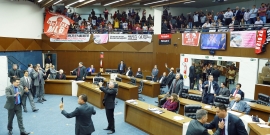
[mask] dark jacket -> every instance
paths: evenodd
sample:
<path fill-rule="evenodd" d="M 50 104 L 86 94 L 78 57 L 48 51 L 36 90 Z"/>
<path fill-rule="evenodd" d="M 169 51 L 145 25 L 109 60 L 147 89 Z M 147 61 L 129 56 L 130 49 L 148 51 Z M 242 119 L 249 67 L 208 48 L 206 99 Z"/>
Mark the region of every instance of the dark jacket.
<path fill-rule="evenodd" d="M 235 94 L 240 94 L 241 96 L 241 100 L 245 99 L 244 98 L 244 93 L 241 89 Z M 232 89 L 230 94 L 232 94 L 233 95 L 236 89 L 237 88 L 234 88 Z"/>
<path fill-rule="evenodd" d="M 83 135 L 90 134 L 95 131 L 95 129 L 92 121 L 91 116 L 96 114 L 96 112 L 93 107 L 94 106 L 91 106 L 86 103 L 85 103 L 75 109 L 73 112 L 69 113 L 68 113 L 64 110 L 63 109 L 61 113 L 67 118 L 69 118 L 76 117 L 75 130 L 75 135 Z"/>
<path fill-rule="evenodd" d="M 126 68 L 126 64 L 124 62 L 123 64 L 123 72 L 125 72 Z M 121 62 L 118 66 L 118 73 L 120 70 Z"/>
<path fill-rule="evenodd" d="M 128 76 L 131 76 L 129 77 L 133 76 L 133 71 L 131 69 L 129 72 L 127 71 L 128 72 Z"/>
<path fill-rule="evenodd" d="M 178 97 L 181 97 L 184 84 L 183 85 L 183 80 L 179 79 L 179 80 L 174 79 L 172 82 L 170 87 L 169 88 L 169 94 L 175 93 L 176 94 L 180 96 Z M 176 85 L 175 86 L 175 90 L 174 87 L 175 81 L 177 81 Z"/>
<path fill-rule="evenodd" d="M 10 77 L 10 82 L 12 82 L 12 80 L 13 76 L 17 76 L 17 78 L 21 78 L 22 77 L 21 74 L 21 70 L 16 69 L 18 70 L 10 69 L 8 72 L 8 77 Z"/>
<path fill-rule="evenodd" d="M 163 85 L 166 85 L 167 79 L 166 75 L 162 80 L 163 81 L 159 84 Z M 161 77 L 158 79 L 158 83 L 160 81 L 163 76 L 159 76 Z"/>
<path fill-rule="evenodd" d="M 211 135 L 207 132 L 209 131 L 204 127 L 202 123 L 201 123 L 197 120 L 191 120 L 188 126 L 187 130 L 186 135 Z M 220 134 L 220 130 L 219 127 L 217 131 L 216 129 L 216 132 L 212 135 L 218 135 Z"/>
<path fill-rule="evenodd" d="M 190 66 L 189 71 L 189 78 L 195 78 L 196 76 L 196 71 L 194 66 Z"/>
<path fill-rule="evenodd" d="M 114 88 L 110 89 L 107 87 L 100 87 L 100 90 L 104 92 L 105 93 L 103 101 L 103 105 L 105 106 L 105 109 L 114 109 L 115 107 L 115 99 L 117 91 L 118 90 Z"/>
<path fill-rule="evenodd" d="M 215 93 L 214 94 L 218 95 L 219 91 L 219 85 L 214 81 L 212 81 L 213 89 Z M 210 86 L 206 86 L 204 85 L 209 85 L 209 83 L 210 82 L 206 81 L 203 83 L 204 95 L 207 94 L 209 88 L 208 87 Z"/>
<path fill-rule="evenodd" d="M 170 81 L 171 83 L 175 77 L 175 75 L 172 71 L 172 73 L 170 73 L 170 69 L 168 68 L 167 67 L 168 72 L 166 85 L 168 85 Z M 169 85 L 168 87 L 170 87 Z"/>
<path fill-rule="evenodd" d="M 218 69 L 214 69 L 214 71 L 213 69 L 211 75 L 213 75 L 214 81 L 218 81 L 218 77 L 220 76 L 220 71 Z"/>
<path fill-rule="evenodd" d="M 220 88 L 219 91 L 218 96 L 227 97 L 231 96 L 230 95 L 230 90 L 226 87 L 224 88 Z"/>
<path fill-rule="evenodd" d="M 85 80 L 86 74 L 87 76 L 87 71 L 85 66 L 81 66 L 83 67 L 79 67 L 73 70 L 73 72 L 75 72 L 77 76 L 76 80 L 83 80 L 83 76 Z M 78 71 L 80 70 L 80 72 L 78 75 Z M 80 68 L 80 69 L 79 70 L 79 68 Z"/>
<path fill-rule="evenodd" d="M 228 115 L 228 125 L 227 129 L 228 131 L 228 135 L 248 135 L 248 134 L 243 123 L 241 119 L 234 115 L 229 113 L 227 113 Z M 219 120 L 220 121 L 222 120 L 217 116 L 215 116 L 213 121 L 210 122 L 210 124 L 204 124 L 204 127 L 208 129 L 218 129 L 219 125 L 218 127 Z"/>
<path fill-rule="evenodd" d="M 62 80 L 66 80 L 66 75 L 64 74 L 63 73 L 60 79 L 60 74 L 57 74 L 55 78 L 55 79 Z"/>

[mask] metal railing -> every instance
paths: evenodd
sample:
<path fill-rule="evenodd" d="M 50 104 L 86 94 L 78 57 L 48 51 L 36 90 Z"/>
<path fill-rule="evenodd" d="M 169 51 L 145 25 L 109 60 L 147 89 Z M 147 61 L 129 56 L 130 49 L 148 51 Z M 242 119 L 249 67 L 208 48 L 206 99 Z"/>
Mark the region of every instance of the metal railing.
<path fill-rule="evenodd" d="M 23 70 L 25 70 L 29 67 L 27 66 L 14 57 L 12 56 L 7 56 L 8 60 L 8 63 L 11 64 L 11 68 L 13 64 L 17 64 L 18 65 L 18 69 Z"/>

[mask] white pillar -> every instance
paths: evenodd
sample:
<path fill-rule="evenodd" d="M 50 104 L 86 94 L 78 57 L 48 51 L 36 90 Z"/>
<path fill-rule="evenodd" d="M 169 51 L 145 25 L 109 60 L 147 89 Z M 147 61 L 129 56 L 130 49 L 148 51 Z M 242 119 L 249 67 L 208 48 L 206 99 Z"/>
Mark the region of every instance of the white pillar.
<path fill-rule="evenodd" d="M 163 11 L 163 7 L 157 7 L 155 8 L 154 9 L 154 34 L 161 34 L 162 18 Z"/>

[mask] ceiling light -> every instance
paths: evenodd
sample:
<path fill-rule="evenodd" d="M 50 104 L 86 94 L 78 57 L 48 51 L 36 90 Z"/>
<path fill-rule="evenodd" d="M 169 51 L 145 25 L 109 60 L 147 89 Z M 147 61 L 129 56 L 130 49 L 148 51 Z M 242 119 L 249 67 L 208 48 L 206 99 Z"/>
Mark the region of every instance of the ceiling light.
<path fill-rule="evenodd" d="M 123 1 L 124 0 L 116 0 L 118 1 L 111 2 L 104 5 L 102 6 L 107 6 L 113 4 Z"/>
<path fill-rule="evenodd" d="M 39 0 L 38 3 L 42 2 L 42 0 Z"/>
<path fill-rule="evenodd" d="M 189 2 L 184 2 L 184 4 L 192 3 L 196 1 L 187 1 Z"/>
<path fill-rule="evenodd" d="M 60 0 L 56 2 L 52 5 L 55 5 L 62 1 L 63 0 Z"/>
<path fill-rule="evenodd" d="M 149 3 L 143 4 L 145 5 L 149 5 L 157 3 L 159 3 L 164 2 L 169 0 L 159 0 L 161 1 L 157 1 Z"/>
<path fill-rule="evenodd" d="M 67 7 L 71 7 L 70 6 L 75 4 L 79 2 L 80 1 L 77 1 L 72 3 L 68 5 L 67 6 Z"/>
<path fill-rule="evenodd" d="M 92 2 L 97 1 L 95 0 L 90 0 L 77 6 L 75 7 L 80 7 L 89 3 Z"/>

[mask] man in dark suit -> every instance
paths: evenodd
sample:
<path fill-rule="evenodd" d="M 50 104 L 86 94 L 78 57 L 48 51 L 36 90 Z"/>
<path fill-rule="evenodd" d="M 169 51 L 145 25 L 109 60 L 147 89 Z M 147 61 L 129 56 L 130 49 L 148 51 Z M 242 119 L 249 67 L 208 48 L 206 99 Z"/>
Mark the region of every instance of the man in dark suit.
<path fill-rule="evenodd" d="M 160 82 L 160 87 L 162 87 L 166 86 L 167 77 L 166 76 L 166 72 L 163 72 L 163 75 L 159 77 L 161 78 L 158 79 L 159 84 Z"/>
<path fill-rule="evenodd" d="M 52 62 L 51 56 L 52 55 L 48 54 L 45 60 L 45 64 L 51 64 Z"/>
<path fill-rule="evenodd" d="M 84 64 L 81 62 L 79 62 L 79 67 L 73 70 L 72 72 L 75 72 L 77 76 L 76 80 L 78 81 L 85 80 L 87 73 L 86 67 L 82 65 Z"/>
<path fill-rule="evenodd" d="M 38 66 L 34 66 L 33 69 L 34 69 L 32 73 L 32 79 L 34 79 L 33 82 L 33 84 L 35 88 L 38 100 L 37 99 L 37 103 L 42 103 L 43 101 L 47 101 L 46 100 L 44 97 L 44 86 L 45 82 L 43 76 L 45 76 L 47 75 L 43 73 L 43 72 Z"/>
<path fill-rule="evenodd" d="M 143 74 L 140 67 L 139 69 L 138 67 L 138 70 L 135 76 L 137 78 L 143 78 Z"/>
<path fill-rule="evenodd" d="M 241 21 L 241 9 L 240 11 L 238 6 L 237 6 L 234 13 L 235 19 L 236 20 L 239 22 Z"/>
<path fill-rule="evenodd" d="M 35 112 L 39 110 L 40 109 L 36 109 L 32 94 L 32 79 L 27 75 L 29 74 L 27 70 L 25 70 L 24 73 L 24 78 L 23 76 L 20 80 L 20 84 L 23 88 L 27 90 L 29 92 L 24 92 L 24 94 L 22 98 L 22 101 L 24 112 L 27 112 L 26 104 L 26 100 L 28 97 L 31 107 L 32 107 L 32 111 Z"/>
<path fill-rule="evenodd" d="M 190 84 L 189 82 L 190 86 L 190 89 L 194 89 L 194 87 L 196 76 L 195 63 L 193 62 L 191 66 L 189 68 L 189 78 Z"/>
<path fill-rule="evenodd" d="M 240 118 L 233 114 L 228 113 L 227 111 L 227 107 L 223 104 L 218 104 L 216 110 L 216 115 L 212 121 L 208 124 L 204 124 L 204 127 L 208 129 L 218 129 L 220 124 L 225 126 L 225 129 L 221 130 L 221 134 L 224 135 L 248 135 L 248 134 L 242 121 Z"/>
<path fill-rule="evenodd" d="M 244 98 L 244 92 L 239 88 L 241 88 L 241 84 L 239 83 L 237 83 L 236 86 L 236 88 L 234 88 L 231 90 L 230 97 L 234 97 L 237 95 L 235 94 L 240 94 L 241 96 L 241 100 L 245 99 Z"/>
<path fill-rule="evenodd" d="M 128 67 L 128 69 L 126 73 L 126 76 L 132 77 L 133 75 L 132 68 L 130 67 Z"/>
<path fill-rule="evenodd" d="M 231 96 L 230 95 L 230 91 L 226 86 L 225 82 L 223 82 L 219 85 L 221 86 L 219 90 L 218 96 L 227 97 Z"/>
<path fill-rule="evenodd" d="M 118 71 L 120 74 L 124 74 L 125 73 L 126 65 L 125 65 L 123 60 L 121 60 L 120 64 L 118 66 Z"/>
<path fill-rule="evenodd" d="M 13 126 L 13 120 L 15 113 L 16 115 L 19 127 L 21 134 L 22 135 L 26 135 L 31 134 L 26 132 L 24 126 L 23 127 L 22 109 L 21 104 L 22 106 L 22 97 L 24 94 L 24 92 L 28 92 L 28 90 L 26 89 L 22 89 L 24 88 L 20 86 L 20 79 L 18 78 L 13 78 L 12 81 L 12 85 L 6 87 L 5 92 L 7 100 L 5 105 L 4 108 L 6 108 L 8 111 L 8 123 L 7 128 L 9 131 L 9 135 L 11 135 L 14 133 L 12 132 Z"/>
<path fill-rule="evenodd" d="M 61 68 L 59 71 L 59 74 L 56 75 L 55 79 L 62 80 L 66 80 L 66 75 L 62 72 L 64 72 Z"/>
<path fill-rule="evenodd" d="M 211 75 L 208 76 L 208 81 L 205 81 L 203 84 L 203 90 L 204 88 L 203 95 L 203 103 L 209 104 L 213 103 L 214 98 L 219 92 L 219 85 L 214 81 L 213 80 L 213 76 Z"/>
<path fill-rule="evenodd" d="M 173 80 L 175 78 L 174 69 L 172 66 L 170 70 L 167 65 L 166 63 L 165 66 L 168 71 L 167 80 L 166 85 L 168 85 L 168 89 L 170 87 Z"/>
<path fill-rule="evenodd" d="M 212 70 L 211 75 L 213 75 L 214 81 L 218 83 L 218 79 L 220 75 L 220 72 L 216 65 L 214 65 L 214 69 Z"/>
<path fill-rule="evenodd" d="M 101 86 L 104 84 L 101 82 L 99 82 L 99 86 L 100 90 L 104 92 L 105 93 L 103 101 L 103 105 L 105 106 L 106 113 L 108 124 L 107 128 L 103 129 L 106 130 L 110 130 L 112 131 L 106 134 L 111 134 L 115 133 L 115 128 L 114 113 L 115 103 L 115 99 L 117 91 L 118 90 L 114 88 L 114 84 L 115 85 L 113 81 L 110 81 L 109 83 L 109 87 L 105 87 Z"/>
<path fill-rule="evenodd" d="M 10 77 L 10 82 L 12 85 L 13 81 L 12 83 L 12 78 L 17 78 L 15 77 L 20 78 L 22 77 L 20 72 L 22 72 L 16 68 L 18 68 L 17 64 L 13 64 L 13 68 L 8 71 L 8 77 Z"/>
<path fill-rule="evenodd" d="M 167 92 L 165 96 L 160 100 L 159 106 L 162 106 L 166 101 L 168 96 L 169 98 L 173 92 L 174 93 L 178 95 L 178 97 L 181 97 L 182 92 L 184 84 L 183 85 L 183 80 L 180 79 L 180 74 L 176 74 L 175 78 L 172 83 L 170 87 L 169 88 L 169 92 Z"/>
<path fill-rule="evenodd" d="M 62 114 L 67 118 L 71 118 L 76 117 L 75 130 L 75 135 L 91 135 L 95 130 L 94 125 L 92 121 L 91 116 L 96 114 L 96 112 L 94 109 L 94 107 L 87 104 L 87 96 L 84 94 L 83 94 L 79 96 L 78 100 L 78 104 L 80 104 L 80 106 L 76 108 L 73 112 L 69 113 L 67 113 L 64 109 L 64 105 L 62 102 L 59 106 Z"/>
<path fill-rule="evenodd" d="M 250 106 L 244 101 L 241 101 L 241 96 L 240 94 L 236 94 L 235 99 L 230 102 L 229 107 L 230 109 L 238 111 L 243 112 L 246 114 L 249 114 L 250 110 Z"/>
<path fill-rule="evenodd" d="M 157 80 L 158 75 L 159 69 L 158 71 L 157 66 L 156 64 L 152 70 L 152 78 L 154 79 L 152 79 L 155 83 Z"/>
<path fill-rule="evenodd" d="M 196 111 L 196 120 L 191 120 L 188 126 L 187 130 L 186 135 L 211 135 L 207 132 L 209 131 L 202 125 L 207 123 L 208 115 L 206 110 L 202 109 Z M 213 135 L 220 135 L 220 131 L 224 129 L 224 124 L 219 124 L 219 127 Z"/>

